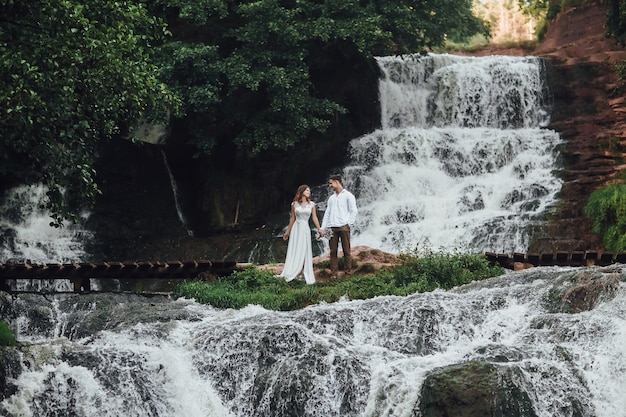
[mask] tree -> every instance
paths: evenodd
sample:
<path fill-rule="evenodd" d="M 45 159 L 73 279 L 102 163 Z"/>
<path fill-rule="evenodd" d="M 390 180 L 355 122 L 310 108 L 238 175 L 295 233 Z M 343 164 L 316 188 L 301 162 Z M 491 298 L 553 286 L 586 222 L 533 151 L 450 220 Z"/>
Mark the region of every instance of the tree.
<path fill-rule="evenodd" d="M 93 165 L 97 143 L 117 134 L 126 133 L 138 120 L 159 116 L 176 103 L 174 97 L 156 77 L 157 68 L 150 60 L 152 42 L 162 40 L 167 32 L 163 23 L 148 13 L 144 5 L 133 0 L 42 0 L 36 1 L 0 0 L 0 175 L 16 177 L 19 181 L 40 182 L 47 186 L 48 203 L 54 225 L 60 225 L 65 218 L 75 219 L 80 209 L 91 204 L 99 192 L 94 176 Z"/>
<path fill-rule="evenodd" d="M 608 7 L 606 24 L 607 32 L 607 36 L 615 38 L 622 46 L 626 44 L 626 3 L 622 0 L 607 0 L 606 3 Z"/>
<path fill-rule="evenodd" d="M 476 2 L 475 9 L 477 15 L 490 23 L 491 29 L 491 42 L 500 43 L 533 39 L 534 35 L 534 31 L 535 17 L 531 16 L 528 12 L 521 9 L 518 0 L 512 0 L 488 1 L 484 0 Z"/>
<path fill-rule="evenodd" d="M 534 17 L 539 17 L 545 14 L 545 13 L 549 7 L 550 0 L 518 0 L 520 10 L 521 10 L 525 13 Z"/>
<path fill-rule="evenodd" d="M 376 55 L 419 53 L 444 44 L 447 37 L 463 38 L 480 32 L 487 33 L 487 26 L 472 14 L 472 0 L 202 0 L 159 0 L 154 11 L 167 18 L 176 42 L 165 44 L 161 56 L 163 80 L 183 96 L 184 116 L 177 122 L 186 128 L 191 141 L 202 151 L 211 152 L 219 141 L 233 142 L 239 148 L 256 153 L 269 149 L 289 149 L 309 135 L 326 130 L 336 115 L 346 111 L 342 105 L 320 94 L 312 76 L 314 71 L 330 63 L 333 57 L 340 56 L 347 62 L 371 58 Z"/>

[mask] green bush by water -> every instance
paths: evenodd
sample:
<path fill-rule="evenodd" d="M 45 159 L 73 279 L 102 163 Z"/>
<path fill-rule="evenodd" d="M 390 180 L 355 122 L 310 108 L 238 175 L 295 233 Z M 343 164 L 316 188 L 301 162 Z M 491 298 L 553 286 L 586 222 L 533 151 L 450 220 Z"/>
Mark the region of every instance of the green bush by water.
<path fill-rule="evenodd" d="M 439 288 L 448 289 L 474 281 L 500 275 L 504 272 L 503 267 L 490 265 L 485 256 L 474 254 L 452 254 L 429 252 L 422 255 L 414 254 L 403 255 L 401 265 L 380 270 L 373 274 L 356 274 L 350 278 L 341 278 L 309 285 L 301 281 L 286 282 L 281 278 L 275 277 L 272 272 L 250 267 L 213 282 L 195 281 L 183 282 L 175 288 L 174 295 L 181 297 L 194 298 L 198 303 L 209 304 L 217 308 L 230 308 L 239 309 L 251 304 L 260 305 L 267 309 L 285 311 L 295 310 L 321 302 L 334 302 L 345 296 L 351 299 L 366 299 L 384 295 L 404 296 L 418 292 L 427 292 Z"/>
<path fill-rule="evenodd" d="M 13 333 L 6 322 L 2 321 L 0 321 L 0 346 L 14 346 L 16 343 L 15 337 Z"/>
<path fill-rule="evenodd" d="M 614 252 L 621 252 L 626 250 L 626 184 L 612 184 L 595 190 L 590 196 L 587 204 L 584 209 L 584 214 L 591 220 L 593 232 L 603 235 L 603 244 L 606 250 Z"/>

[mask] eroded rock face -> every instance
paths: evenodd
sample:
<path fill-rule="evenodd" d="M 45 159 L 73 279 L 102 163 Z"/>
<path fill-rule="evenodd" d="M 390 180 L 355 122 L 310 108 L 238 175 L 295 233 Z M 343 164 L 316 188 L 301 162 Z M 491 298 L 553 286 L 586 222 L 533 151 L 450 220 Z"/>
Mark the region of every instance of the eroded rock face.
<path fill-rule="evenodd" d="M 614 69 L 614 64 L 626 58 L 626 50 L 612 40 L 604 37 L 607 8 L 598 4 L 572 9 L 560 14 L 557 20 L 549 28 L 545 38 L 533 53 L 548 59 L 548 81 L 554 99 L 550 127 L 560 133 L 565 144 L 561 150 L 564 168 L 560 174 L 564 182 L 560 196 L 560 203 L 551 217 L 551 222 L 540 238 L 533 242 L 529 251 L 538 252 L 570 251 L 602 248 L 601 238 L 591 232 L 590 223 L 582 213 L 588 197 L 595 189 L 614 180 L 622 170 L 621 160 L 626 149 L 626 111 L 623 95 L 618 89 L 618 82 Z"/>

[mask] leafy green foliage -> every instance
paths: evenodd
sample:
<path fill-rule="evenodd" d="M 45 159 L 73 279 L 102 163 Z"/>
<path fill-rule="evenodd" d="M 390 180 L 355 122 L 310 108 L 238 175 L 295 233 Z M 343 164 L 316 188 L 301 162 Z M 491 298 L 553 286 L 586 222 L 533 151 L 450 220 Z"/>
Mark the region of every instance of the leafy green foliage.
<path fill-rule="evenodd" d="M 626 3 L 622 0 L 606 0 L 604 3 L 608 6 L 606 25 L 607 32 L 607 36 L 612 37 L 619 41 L 622 45 L 626 45 Z"/>
<path fill-rule="evenodd" d="M 518 0 L 520 9 L 525 13 L 536 18 L 538 18 L 545 15 L 547 11 L 551 4 L 559 4 L 559 1 L 549 0 Z"/>
<path fill-rule="evenodd" d="M 584 209 L 584 214 L 589 218 L 592 223 L 592 230 L 603 235 L 603 244 L 608 251 L 619 252 L 626 250 L 626 184 L 621 184 L 612 184 L 596 190 L 590 195 L 588 202 Z"/>
<path fill-rule="evenodd" d="M 432 0 L 426 1 L 404 0 L 323 0 L 248 0 L 240 1 L 218 0 L 177 0 L 156 2 L 155 12 L 166 15 L 177 45 L 164 44 L 165 52 L 159 55 L 164 68 L 163 79 L 185 98 L 181 125 L 186 126 L 190 137 L 200 150 L 209 152 L 222 140 L 231 141 L 238 147 L 256 153 L 268 149 L 289 149 L 311 134 L 325 131 L 337 115 L 346 112 L 342 105 L 318 93 L 312 74 L 340 57 L 342 62 L 357 62 L 369 59 L 374 55 L 415 53 L 443 45 L 448 36 L 465 37 L 478 32 L 488 33 L 485 24 L 471 14 L 472 0 Z M 201 64 L 190 61 L 197 54 L 202 54 Z"/>
<path fill-rule="evenodd" d="M 15 337 L 12 332 L 7 323 L 3 321 L 0 321 L 0 346 L 14 346 L 16 343 Z"/>
<path fill-rule="evenodd" d="M 547 20 L 553 21 L 557 16 L 559 12 L 578 7 L 590 4 L 598 3 L 598 0 L 518 0 L 520 9 L 525 13 L 535 17 L 540 17 L 544 16 Z M 607 3 L 603 0 L 600 0 L 601 3 Z"/>
<path fill-rule="evenodd" d="M 615 64 L 615 70 L 619 80 L 620 86 L 622 89 L 626 83 L 626 60 L 623 60 Z"/>
<path fill-rule="evenodd" d="M 149 61 L 152 43 L 164 38 L 166 31 L 162 22 L 150 15 L 142 4 L 131 0 L 110 1 L 104 0 L 50 0 L 26 1 L 0 0 L 0 133 L 0 175 L 18 174 L 20 181 L 42 182 L 48 189 L 48 205 L 56 225 L 66 218 L 76 218 L 77 209 L 90 204 L 99 192 L 92 166 L 97 143 L 130 128 L 140 120 L 152 116 L 165 115 L 165 110 L 176 102 L 164 84 L 156 78 L 156 66 Z"/>
<path fill-rule="evenodd" d="M 405 285 L 412 282 L 420 283 L 420 291 L 430 291 L 436 288 L 448 289 L 477 280 L 483 279 L 503 273 L 501 268 L 490 266 L 486 258 L 473 254 L 451 253 L 427 251 L 424 255 L 405 255 L 402 264 L 393 270 L 393 278 L 396 285 Z"/>
<path fill-rule="evenodd" d="M 474 281 L 503 274 L 503 267 L 490 265 L 484 256 L 471 254 L 450 254 L 429 252 L 423 256 L 414 255 L 404 255 L 402 264 L 387 270 L 380 270 L 374 274 L 362 275 L 357 274 L 349 279 L 344 278 L 308 285 L 301 281 L 285 282 L 282 278 L 276 277 L 270 272 L 251 267 L 211 283 L 196 281 L 185 282 L 178 285 L 174 292 L 176 296 L 193 298 L 198 302 L 212 305 L 218 308 L 242 308 L 250 304 L 256 304 L 272 310 L 293 310 L 321 302 L 334 302 L 345 296 L 351 299 L 367 299 L 383 295 L 393 295 L 404 296 L 418 292 L 427 292 L 439 288 L 448 289 Z"/>
<path fill-rule="evenodd" d="M 618 91 L 623 94 L 626 88 L 626 60 L 621 60 L 615 64 L 614 68 L 618 79 Z M 609 151 L 614 153 L 615 149 L 615 142 L 614 138 L 609 138 Z"/>

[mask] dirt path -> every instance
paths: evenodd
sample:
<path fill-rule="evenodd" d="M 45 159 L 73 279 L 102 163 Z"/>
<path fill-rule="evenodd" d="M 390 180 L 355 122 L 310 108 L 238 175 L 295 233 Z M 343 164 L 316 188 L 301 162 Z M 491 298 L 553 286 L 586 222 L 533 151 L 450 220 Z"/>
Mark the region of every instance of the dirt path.
<path fill-rule="evenodd" d="M 397 265 L 401 262 L 398 255 L 385 252 L 365 246 L 352 247 L 352 255 L 355 262 L 356 260 L 356 267 L 355 272 L 361 275 L 373 274 L 380 269 Z M 314 271 L 317 281 L 325 281 L 329 279 L 331 275 L 328 265 L 329 255 L 327 254 L 313 258 Z M 276 274 L 281 274 L 284 264 L 282 263 L 275 263 L 277 264 L 261 265 L 258 269 L 271 271 Z M 339 255 L 341 258 L 342 254 L 340 251 Z"/>

